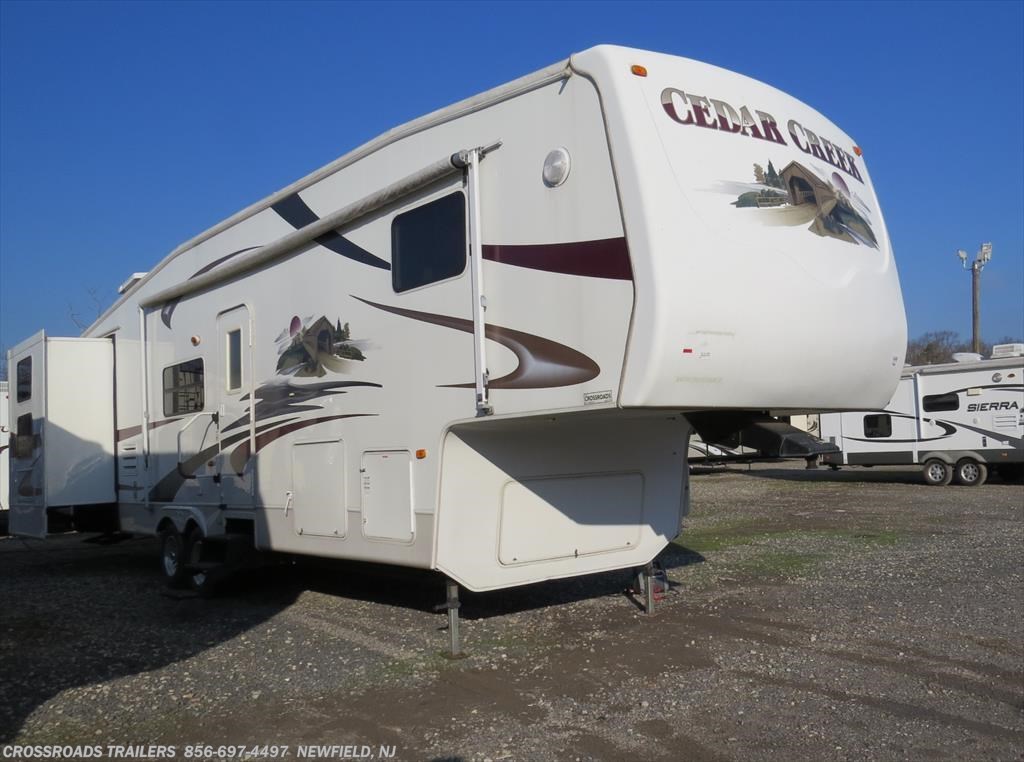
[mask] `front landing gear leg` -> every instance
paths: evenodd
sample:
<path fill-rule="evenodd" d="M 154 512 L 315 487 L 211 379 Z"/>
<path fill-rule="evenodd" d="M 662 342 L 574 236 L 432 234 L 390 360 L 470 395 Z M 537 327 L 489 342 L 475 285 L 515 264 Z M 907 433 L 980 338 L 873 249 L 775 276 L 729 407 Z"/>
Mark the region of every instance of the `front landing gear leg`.
<path fill-rule="evenodd" d="M 446 583 L 446 602 L 437 606 L 436 610 L 447 610 L 450 647 L 447 657 L 453 659 L 461 658 L 465 656 L 461 649 L 459 611 L 461 605 L 458 594 L 459 590 L 458 585 L 455 581 L 448 579 Z"/>
<path fill-rule="evenodd" d="M 636 567 L 634 570 L 634 589 L 636 593 L 643 596 L 643 603 L 644 613 L 650 615 L 654 613 L 655 600 L 654 591 L 654 569 L 653 562 L 642 567 Z"/>

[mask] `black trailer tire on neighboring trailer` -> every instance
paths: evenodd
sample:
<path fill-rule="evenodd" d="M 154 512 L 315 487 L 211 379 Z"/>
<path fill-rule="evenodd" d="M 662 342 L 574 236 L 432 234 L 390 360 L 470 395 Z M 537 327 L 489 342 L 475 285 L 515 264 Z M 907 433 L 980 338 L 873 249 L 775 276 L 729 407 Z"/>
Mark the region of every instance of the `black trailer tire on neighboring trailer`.
<path fill-rule="evenodd" d="M 986 465 L 971 458 L 963 458 L 956 464 L 955 471 L 956 483 L 966 486 L 979 486 L 985 483 L 988 473 Z"/>
<path fill-rule="evenodd" d="M 922 471 L 922 475 L 925 483 L 934 486 L 946 486 L 952 481 L 953 475 L 953 468 L 948 464 L 937 458 L 933 458 L 925 461 Z"/>
<path fill-rule="evenodd" d="M 173 525 L 169 523 L 159 530 L 161 570 L 168 586 L 175 588 L 184 587 L 187 583 L 187 572 L 185 562 L 185 540 Z"/>

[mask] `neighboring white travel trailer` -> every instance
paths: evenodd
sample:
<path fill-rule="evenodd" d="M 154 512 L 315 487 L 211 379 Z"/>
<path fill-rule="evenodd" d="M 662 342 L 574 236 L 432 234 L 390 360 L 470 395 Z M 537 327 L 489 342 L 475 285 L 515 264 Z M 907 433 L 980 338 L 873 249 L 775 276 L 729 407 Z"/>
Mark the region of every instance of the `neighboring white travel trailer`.
<path fill-rule="evenodd" d="M 821 462 L 836 467 L 843 465 L 922 465 L 923 480 L 932 485 L 946 485 L 955 479 L 958 483 L 975 487 L 985 482 L 990 469 L 995 468 L 1003 478 L 1018 479 L 1024 470 L 1024 343 L 994 346 L 992 359 L 980 360 L 976 354 L 958 362 L 905 368 L 894 395 L 886 406 L 854 412 L 830 413 L 820 415 L 821 438 L 839 446 L 841 452 L 821 454 Z"/>
<path fill-rule="evenodd" d="M 903 365 L 906 337 L 902 299 L 889 239 L 859 147 L 825 116 L 764 83 L 692 60 L 604 45 L 393 130 L 199 235 L 126 284 L 120 297 L 78 340 L 35 337 L 11 350 L 8 364 L 21 392 L 12 396 L 15 449 L 12 528 L 23 535 L 44 536 L 47 507 L 74 505 L 78 516 L 110 517 L 123 532 L 161 536 L 164 572 L 201 586 L 229 539 L 272 550 L 434 569 L 475 591 L 648 564 L 676 534 L 689 507 L 687 452 L 691 410 L 711 421 L 726 412 L 739 429 L 755 413 L 875 407 L 889 399 Z M 89 382 L 74 394 L 87 413 L 66 406 L 69 385 Z"/>

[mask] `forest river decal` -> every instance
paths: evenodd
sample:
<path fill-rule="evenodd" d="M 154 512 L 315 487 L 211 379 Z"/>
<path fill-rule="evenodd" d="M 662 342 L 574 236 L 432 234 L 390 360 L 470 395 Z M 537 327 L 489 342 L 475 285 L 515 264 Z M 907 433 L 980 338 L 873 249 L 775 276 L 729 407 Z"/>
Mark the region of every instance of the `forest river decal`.
<path fill-rule="evenodd" d="M 753 183 L 730 183 L 727 190 L 741 190 L 733 205 L 741 209 L 756 209 L 764 224 L 781 226 L 808 225 L 808 230 L 820 236 L 836 238 L 848 242 L 878 248 L 878 243 L 867 217 L 870 213 L 865 205 L 853 194 L 842 176 L 834 171 L 829 179 L 823 179 L 812 170 L 794 160 L 777 172 L 772 162 L 768 161 L 767 170 L 758 163 L 753 166 Z"/>

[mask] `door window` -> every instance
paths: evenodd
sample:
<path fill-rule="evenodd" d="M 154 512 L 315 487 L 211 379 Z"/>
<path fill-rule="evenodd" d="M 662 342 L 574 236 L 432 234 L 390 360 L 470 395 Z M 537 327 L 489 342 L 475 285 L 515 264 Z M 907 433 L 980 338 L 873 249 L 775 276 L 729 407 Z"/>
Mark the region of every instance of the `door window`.
<path fill-rule="evenodd" d="M 235 391 L 242 389 L 242 352 L 241 329 L 236 329 L 228 332 L 227 337 L 227 371 L 226 378 L 228 392 Z"/>
<path fill-rule="evenodd" d="M 16 369 L 16 401 L 19 403 L 27 401 L 31 399 L 32 376 L 32 359 L 30 355 L 17 362 Z"/>

